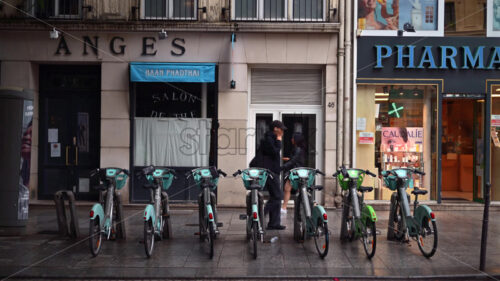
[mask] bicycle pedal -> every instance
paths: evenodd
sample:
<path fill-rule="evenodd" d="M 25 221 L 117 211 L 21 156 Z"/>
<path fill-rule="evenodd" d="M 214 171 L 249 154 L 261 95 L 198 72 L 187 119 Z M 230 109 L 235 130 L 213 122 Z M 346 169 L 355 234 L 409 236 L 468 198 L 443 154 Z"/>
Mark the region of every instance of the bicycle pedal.
<path fill-rule="evenodd" d="M 240 220 L 246 220 L 247 219 L 247 215 L 245 214 L 240 214 L 239 217 Z"/>
<path fill-rule="evenodd" d="M 219 227 L 223 227 L 223 224 L 224 223 L 220 222 L 216 224 L 218 228 Z"/>

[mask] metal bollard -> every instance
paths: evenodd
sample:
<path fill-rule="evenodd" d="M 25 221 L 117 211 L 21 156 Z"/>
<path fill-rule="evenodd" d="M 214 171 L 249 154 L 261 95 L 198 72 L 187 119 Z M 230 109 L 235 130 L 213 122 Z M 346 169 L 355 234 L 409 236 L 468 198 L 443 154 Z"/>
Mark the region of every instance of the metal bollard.
<path fill-rule="evenodd" d="M 54 198 L 56 209 L 57 219 L 59 230 L 60 236 L 68 236 L 72 238 L 77 238 L 80 236 L 80 232 L 79 227 L 75 204 L 75 197 L 73 191 L 64 190 L 60 190 L 55 193 Z M 65 204 L 64 201 L 68 199 L 68 205 L 70 212 L 70 219 L 69 226 L 67 220 Z"/>

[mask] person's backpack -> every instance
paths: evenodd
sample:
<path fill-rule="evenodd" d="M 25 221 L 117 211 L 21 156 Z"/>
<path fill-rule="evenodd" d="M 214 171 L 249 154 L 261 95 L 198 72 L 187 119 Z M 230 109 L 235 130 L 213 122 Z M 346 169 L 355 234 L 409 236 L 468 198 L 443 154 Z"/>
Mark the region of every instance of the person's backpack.
<path fill-rule="evenodd" d="M 250 161 L 249 166 L 250 167 L 263 167 L 263 155 L 261 149 L 257 149 L 256 154 L 252 160 Z"/>

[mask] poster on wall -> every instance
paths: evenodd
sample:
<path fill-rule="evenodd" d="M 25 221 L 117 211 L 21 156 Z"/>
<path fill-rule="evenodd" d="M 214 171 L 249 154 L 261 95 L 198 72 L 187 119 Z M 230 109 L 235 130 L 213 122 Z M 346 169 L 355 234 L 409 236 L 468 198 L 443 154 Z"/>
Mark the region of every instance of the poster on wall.
<path fill-rule="evenodd" d="M 424 131 L 423 127 L 382 127 L 381 151 L 386 152 L 423 152 Z"/>
<path fill-rule="evenodd" d="M 21 148 L 21 154 L 19 183 L 18 206 L 18 220 L 28 220 L 29 194 L 30 169 L 31 155 L 32 128 L 33 110 L 33 102 L 29 100 L 25 100 L 23 108 L 24 108 L 23 113 L 22 129 L 23 134 L 20 136 L 22 145 Z"/>
<path fill-rule="evenodd" d="M 437 22 L 438 0 L 358 0 L 358 28 L 364 30 L 403 30 L 406 23 L 410 23 L 416 30 L 437 30 Z"/>

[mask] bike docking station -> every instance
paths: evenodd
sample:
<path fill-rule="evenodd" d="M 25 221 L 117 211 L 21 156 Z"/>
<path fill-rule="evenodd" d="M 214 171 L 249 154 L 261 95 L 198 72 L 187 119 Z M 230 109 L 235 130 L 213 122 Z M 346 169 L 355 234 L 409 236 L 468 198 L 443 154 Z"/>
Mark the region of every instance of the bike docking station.
<path fill-rule="evenodd" d="M 75 197 L 73 192 L 68 190 L 60 190 L 55 193 L 54 196 L 59 232 L 61 236 L 68 236 L 75 239 L 79 237 L 80 233 L 77 213 L 76 212 L 75 201 Z M 69 226 L 68 224 L 66 212 L 65 200 L 67 200 L 69 209 L 70 217 Z"/>

